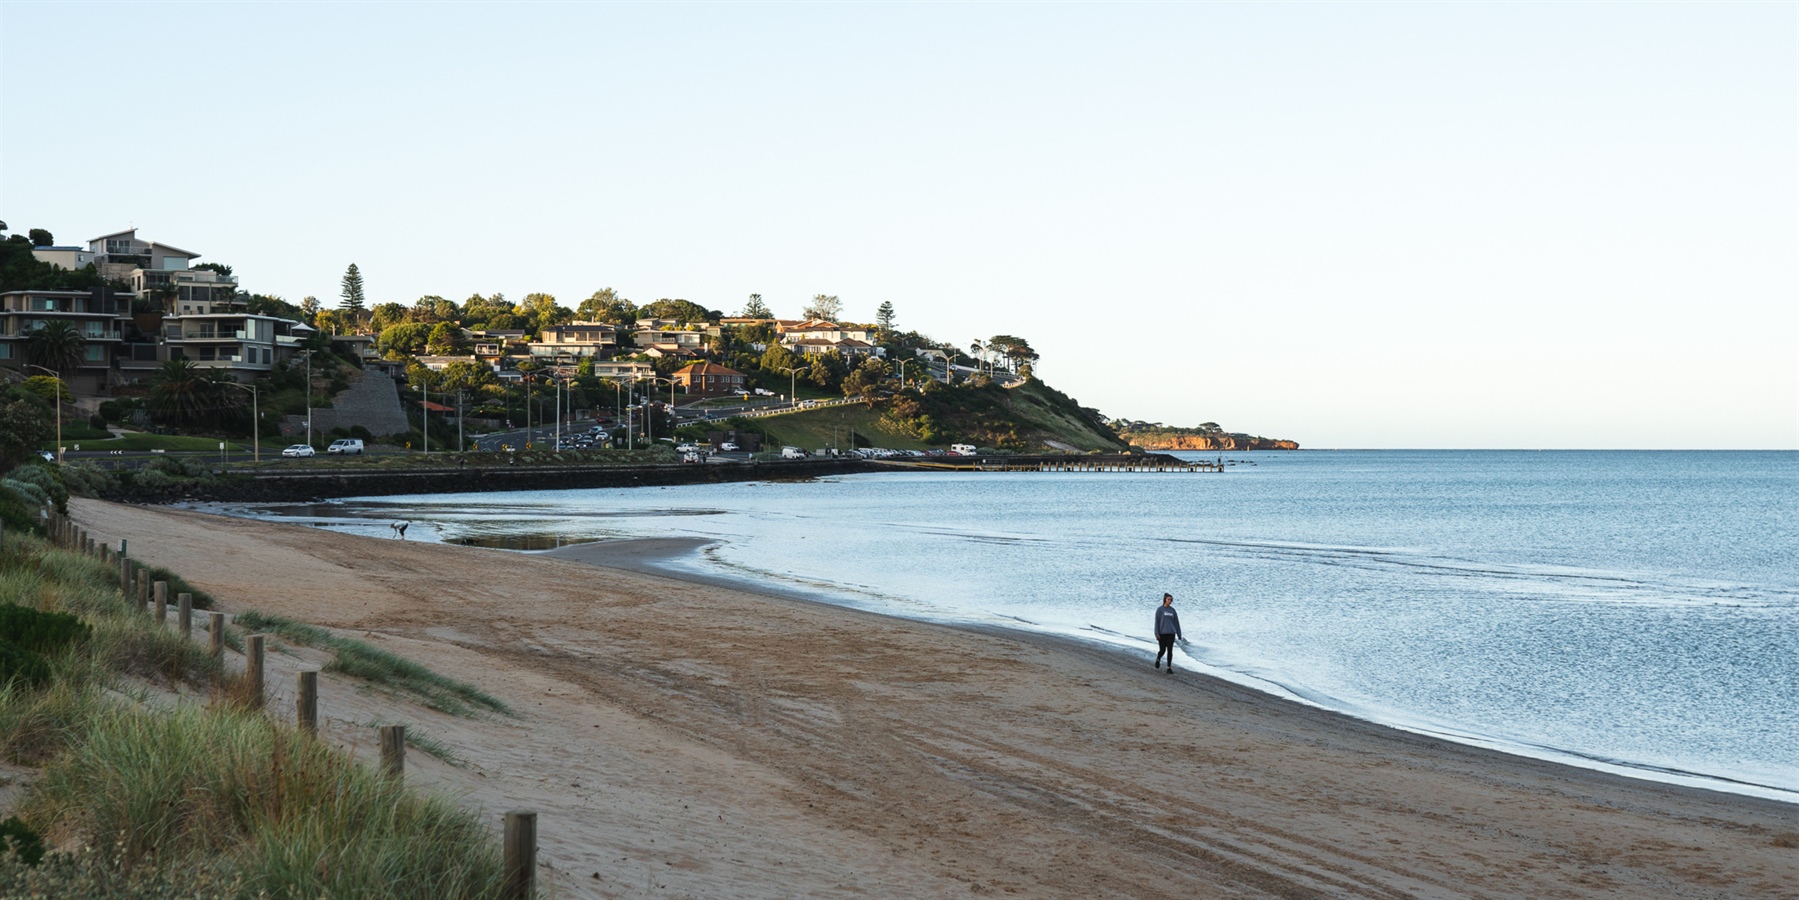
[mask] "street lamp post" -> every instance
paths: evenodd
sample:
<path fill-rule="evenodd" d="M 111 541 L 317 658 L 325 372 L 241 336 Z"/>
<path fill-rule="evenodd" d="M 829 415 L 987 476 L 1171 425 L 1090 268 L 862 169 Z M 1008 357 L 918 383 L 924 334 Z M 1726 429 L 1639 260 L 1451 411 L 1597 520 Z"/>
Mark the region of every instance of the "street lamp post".
<path fill-rule="evenodd" d="M 653 384 L 657 382 L 666 382 L 670 388 L 670 394 L 671 438 L 673 426 L 673 409 L 675 405 L 675 387 L 677 383 L 671 379 L 652 376 L 646 380 Z M 647 396 L 645 407 L 646 423 L 646 443 L 653 446 L 653 421 Z M 653 388 L 646 394 L 653 394 Z"/>
<path fill-rule="evenodd" d="M 25 363 L 24 367 L 39 369 L 51 375 L 57 382 L 55 414 L 57 429 L 57 462 L 60 466 L 64 461 L 64 452 L 62 436 L 62 424 L 61 395 L 65 388 L 65 383 L 60 373 L 43 366 Z"/>
<path fill-rule="evenodd" d="M 809 366 L 794 368 L 780 367 L 781 370 L 790 372 L 790 401 L 792 405 L 797 407 L 797 371 L 809 371 Z"/>
<path fill-rule="evenodd" d="M 252 395 L 253 411 L 252 422 L 253 444 L 253 461 L 259 464 L 260 460 L 259 439 L 259 431 L 258 392 L 254 384 L 247 385 L 233 381 L 221 382 L 226 386 L 249 390 Z"/>
<path fill-rule="evenodd" d="M 313 442 L 313 417 L 311 400 L 312 396 L 312 381 L 310 373 L 310 361 L 313 351 L 309 349 L 304 351 L 304 356 L 306 364 L 306 401 L 307 413 L 306 417 L 307 443 L 310 447 Z"/>

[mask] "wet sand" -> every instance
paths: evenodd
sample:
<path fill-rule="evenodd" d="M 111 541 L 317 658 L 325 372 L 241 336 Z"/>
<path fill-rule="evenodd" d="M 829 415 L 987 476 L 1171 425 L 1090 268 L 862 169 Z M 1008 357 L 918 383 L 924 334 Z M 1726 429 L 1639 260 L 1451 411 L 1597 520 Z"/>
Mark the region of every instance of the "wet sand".
<path fill-rule="evenodd" d="M 478 686 L 513 705 L 518 717 L 452 718 L 321 677 L 327 736 L 370 753 L 369 718 L 411 721 L 467 760 L 459 768 L 413 753 L 407 777 L 454 791 L 487 811 L 537 809 L 544 872 L 569 896 L 936 896 L 1799 897 L 1799 807 L 1539 762 L 1384 728 L 1190 673 L 1162 675 L 1137 656 L 1044 636 L 933 625 L 653 573 L 655 560 L 690 548 L 661 541 L 578 546 L 542 555 L 379 539 L 191 512 L 75 501 L 76 519 L 103 538 L 129 537 L 134 555 L 180 572 L 234 612 L 252 608 L 340 629 Z M 309 658 L 275 653 L 278 687 Z"/>

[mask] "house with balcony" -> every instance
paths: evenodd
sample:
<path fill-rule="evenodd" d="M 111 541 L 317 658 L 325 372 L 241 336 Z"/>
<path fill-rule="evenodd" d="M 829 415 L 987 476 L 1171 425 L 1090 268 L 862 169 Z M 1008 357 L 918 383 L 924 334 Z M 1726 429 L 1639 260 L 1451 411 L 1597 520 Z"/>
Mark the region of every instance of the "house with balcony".
<path fill-rule="evenodd" d="M 606 323 L 577 322 L 568 324 L 543 328 L 539 339 L 528 343 L 528 355 L 533 360 L 550 366 L 565 367 L 577 365 L 581 359 L 609 359 L 617 350 L 617 327 Z"/>
<path fill-rule="evenodd" d="M 809 355 L 835 350 L 849 357 L 885 356 L 884 350 L 876 345 L 879 336 L 875 328 L 816 320 L 797 321 L 777 320 L 776 325 L 777 339 L 784 347 L 793 352 Z"/>
<path fill-rule="evenodd" d="M 297 341 L 280 341 L 280 336 L 292 337 L 291 328 L 298 323 L 269 316 L 251 314 L 241 311 L 224 311 L 223 305 L 214 304 L 206 313 L 166 316 L 162 320 L 162 336 L 165 354 L 167 359 L 187 359 L 200 367 L 227 370 L 236 380 L 245 381 L 272 370 L 277 361 L 290 355 Z"/>
<path fill-rule="evenodd" d="M 88 253 L 104 278 L 132 281 L 134 272 L 141 269 L 152 272 L 180 271 L 189 269 L 192 260 L 199 258 L 200 254 L 156 242 L 139 239 L 134 228 L 91 239 L 88 243 Z"/>
<path fill-rule="evenodd" d="M 656 372 L 649 364 L 639 361 L 600 361 L 596 360 L 592 365 L 592 373 L 594 377 L 631 381 L 654 377 Z"/>
<path fill-rule="evenodd" d="M 633 335 L 633 341 L 640 352 L 655 358 L 667 356 L 688 357 L 701 355 L 705 351 L 708 335 L 702 330 L 676 330 L 640 327 Z"/>
<path fill-rule="evenodd" d="M 81 361 L 75 370 L 66 376 L 69 389 L 75 393 L 97 393 L 113 384 L 113 357 L 122 343 L 124 328 L 131 315 L 131 297 L 103 286 L 87 291 L 54 291 L 36 290 L 14 291 L 0 294 L 0 366 L 29 374 L 43 374 L 25 368 L 26 344 L 30 333 L 53 321 L 62 320 L 73 326 L 84 339 Z"/>

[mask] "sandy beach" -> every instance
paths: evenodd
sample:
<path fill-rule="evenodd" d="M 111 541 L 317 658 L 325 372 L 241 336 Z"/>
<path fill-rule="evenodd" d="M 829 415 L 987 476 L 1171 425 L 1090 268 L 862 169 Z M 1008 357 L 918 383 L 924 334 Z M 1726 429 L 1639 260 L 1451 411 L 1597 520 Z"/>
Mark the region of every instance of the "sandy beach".
<path fill-rule="evenodd" d="M 544 555 L 361 537 L 177 510 L 72 500 L 74 517 L 100 539 L 129 538 L 132 555 L 179 572 L 234 613 L 253 609 L 342 630 L 482 688 L 513 706 L 518 716 L 448 717 L 325 675 L 320 686 L 326 737 L 372 755 L 371 720 L 406 721 L 453 749 L 462 766 L 411 753 L 407 778 L 457 794 L 495 821 L 506 808 L 537 810 L 542 874 L 567 896 L 928 897 L 1003 894 L 1037 897 L 1799 897 L 1799 806 L 1641 781 L 1473 748 L 1380 727 L 1191 673 L 1155 673 L 1144 656 L 1022 633 L 993 633 L 915 622 L 655 573 L 653 559 L 684 548 L 659 542 L 583 545 Z M 275 654 L 270 682 L 280 688 L 319 657 L 295 647 Z"/>

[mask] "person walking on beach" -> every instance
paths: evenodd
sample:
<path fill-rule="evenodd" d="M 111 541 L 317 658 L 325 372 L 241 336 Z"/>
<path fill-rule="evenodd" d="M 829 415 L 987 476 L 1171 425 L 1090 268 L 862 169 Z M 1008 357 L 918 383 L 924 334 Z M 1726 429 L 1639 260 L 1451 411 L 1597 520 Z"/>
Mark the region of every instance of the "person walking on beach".
<path fill-rule="evenodd" d="M 1173 654 L 1175 641 L 1181 637 L 1181 629 L 1177 612 L 1173 608 L 1173 598 L 1171 594 L 1165 593 L 1162 600 L 1162 606 L 1155 611 L 1154 631 L 1158 644 L 1158 653 L 1153 668 L 1161 669 L 1163 655 L 1167 657 L 1167 672 L 1172 673 Z"/>

